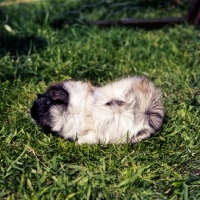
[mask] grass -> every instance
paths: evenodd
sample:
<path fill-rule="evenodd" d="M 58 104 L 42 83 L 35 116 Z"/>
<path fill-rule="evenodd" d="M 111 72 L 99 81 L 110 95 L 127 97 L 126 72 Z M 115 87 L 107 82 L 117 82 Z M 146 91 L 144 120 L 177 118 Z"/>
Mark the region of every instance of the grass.
<path fill-rule="evenodd" d="M 60 14 L 59 9 L 51 12 L 51 7 L 37 2 L 34 8 L 29 5 L 16 5 L 0 8 L 1 35 L 0 42 L 0 142 L 0 199 L 127 199 L 200 199 L 200 122 L 199 118 L 200 112 L 200 34 L 198 29 L 188 25 L 180 25 L 173 28 L 166 27 L 160 30 L 148 31 L 130 28 L 117 27 L 109 29 L 100 29 L 96 27 L 89 27 L 81 23 L 70 24 L 61 29 L 52 28 L 52 21 Z M 71 79 L 82 80 L 91 80 L 94 84 L 101 85 L 122 77 L 144 74 L 162 89 L 166 112 L 165 122 L 161 130 L 151 138 L 134 145 L 125 144 L 121 145 L 85 145 L 77 146 L 73 143 L 53 136 L 44 135 L 41 129 L 33 124 L 30 114 L 30 108 L 37 93 L 44 92 L 47 86 L 54 82 Z"/>

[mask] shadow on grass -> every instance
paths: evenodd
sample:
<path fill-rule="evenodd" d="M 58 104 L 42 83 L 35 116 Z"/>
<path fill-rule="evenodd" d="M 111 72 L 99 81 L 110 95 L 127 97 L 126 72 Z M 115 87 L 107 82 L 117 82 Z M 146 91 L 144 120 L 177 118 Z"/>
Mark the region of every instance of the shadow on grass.
<path fill-rule="evenodd" d="M 39 37 L 37 37 L 33 35 L 22 36 L 18 35 L 11 35 L 4 33 L 3 32 L 0 36 L 0 58 L 2 58 L 1 62 L 0 73 L 0 81 L 3 82 L 7 80 L 11 81 L 11 82 L 18 77 L 20 77 L 24 80 L 25 79 L 33 77 L 35 77 L 36 72 L 33 68 L 32 64 L 30 64 L 26 58 L 28 56 L 43 49 L 47 46 L 47 42 L 45 38 Z M 7 59 L 8 56 L 11 59 Z"/>
<path fill-rule="evenodd" d="M 5 54 L 14 55 L 18 55 L 20 56 L 30 54 L 32 53 L 34 49 L 37 50 L 43 49 L 46 45 L 47 47 L 47 43 L 45 39 L 45 38 L 33 36 L 24 36 L 22 37 L 18 35 L 10 35 L 3 34 L 0 38 L 0 56 L 7 55 Z"/>

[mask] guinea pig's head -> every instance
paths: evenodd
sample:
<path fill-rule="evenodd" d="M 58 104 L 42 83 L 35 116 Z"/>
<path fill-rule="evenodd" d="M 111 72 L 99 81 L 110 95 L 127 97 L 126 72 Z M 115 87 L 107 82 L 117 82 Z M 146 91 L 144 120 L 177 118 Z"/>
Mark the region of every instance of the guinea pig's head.
<path fill-rule="evenodd" d="M 62 107 L 63 111 L 67 109 L 68 104 L 69 100 L 69 93 L 63 88 L 62 83 L 57 83 L 57 84 L 50 86 L 45 93 L 37 95 L 37 99 L 33 102 L 33 104 L 31 108 L 31 115 L 35 122 L 41 126 L 46 131 L 51 131 L 51 115 L 50 111 L 52 107 L 57 106 Z"/>

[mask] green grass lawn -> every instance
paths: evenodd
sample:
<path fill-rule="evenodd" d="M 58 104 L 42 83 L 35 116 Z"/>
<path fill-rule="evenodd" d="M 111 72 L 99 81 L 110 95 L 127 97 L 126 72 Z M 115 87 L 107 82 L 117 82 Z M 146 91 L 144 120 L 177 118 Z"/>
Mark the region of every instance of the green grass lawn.
<path fill-rule="evenodd" d="M 54 3 L 34 3 L 6 6 L 0 6 L 0 129 L 0 199 L 88 199 L 175 199 L 200 199 L 200 60 L 200 31 L 192 26 L 184 24 L 172 28 L 168 27 L 160 30 L 149 31 L 131 28 L 118 27 L 107 29 L 84 25 L 81 21 L 84 17 L 80 14 L 77 23 L 65 25 L 62 29 L 55 29 L 51 23 L 58 17 L 63 15 L 64 6 L 62 6 L 63 1 L 54 1 Z M 134 75 L 145 75 L 162 89 L 166 115 L 162 129 L 149 139 L 134 145 L 125 144 L 121 145 L 85 145 L 77 146 L 73 143 L 51 135 L 47 137 L 38 126 L 34 125 L 30 116 L 30 109 L 36 94 L 44 92 L 47 86 L 52 83 L 71 79 L 80 80 L 90 80 L 93 84 L 102 85 L 119 78 Z M 85 13 L 86 18 L 98 19 L 103 8 L 99 8 L 98 11 Z M 125 17 L 131 15 L 123 11 L 121 16 L 119 12 L 117 17 Z M 70 5 L 77 9 L 78 1 L 72 1 Z M 55 7 L 55 2 L 60 2 L 59 6 Z M 134 16 L 140 16 L 137 12 Z M 151 11 L 148 10 L 145 16 Z M 93 15 L 97 12 L 98 16 Z"/>

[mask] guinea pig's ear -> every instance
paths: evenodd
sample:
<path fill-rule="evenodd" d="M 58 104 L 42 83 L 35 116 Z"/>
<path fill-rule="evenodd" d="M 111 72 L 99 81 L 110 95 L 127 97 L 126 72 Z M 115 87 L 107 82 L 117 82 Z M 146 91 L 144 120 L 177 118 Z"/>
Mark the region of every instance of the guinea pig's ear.
<path fill-rule="evenodd" d="M 62 91 L 58 90 L 50 90 L 50 97 L 54 100 L 60 100 L 64 102 L 65 103 L 69 102 L 68 101 L 68 95 Z"/>

